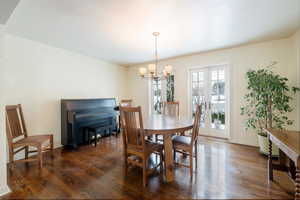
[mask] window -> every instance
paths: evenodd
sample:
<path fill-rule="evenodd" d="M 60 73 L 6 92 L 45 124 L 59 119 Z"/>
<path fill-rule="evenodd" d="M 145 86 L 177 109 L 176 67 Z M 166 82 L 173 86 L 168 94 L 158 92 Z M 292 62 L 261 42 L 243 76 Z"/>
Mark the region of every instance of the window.
<path fill-rule="evenodd" d="M 157 114 L 161 114 L 162 112 L 162 105 L 163 101 L 167 101 L 169 102 L 174 101 L 174 75 L 172 75 L 168 77 L 166 81 L 156 80 L 151 80 L 151 100 L 152 104 L 151 107 L 152 113 Z"/>
<path fill-rule="evenodd" d="M 161 80 L 152 80 L 152 109 L 153 113 L 160 114 L 161 114 L 162 100 L 162 84 Z"/>

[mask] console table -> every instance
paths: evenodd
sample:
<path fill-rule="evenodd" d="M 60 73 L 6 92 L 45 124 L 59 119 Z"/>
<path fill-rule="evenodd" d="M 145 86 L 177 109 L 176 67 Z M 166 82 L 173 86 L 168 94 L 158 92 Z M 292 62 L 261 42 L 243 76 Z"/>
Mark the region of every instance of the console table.
<path fill-rule="evenodd" d="M 287 172 L 290 178 L 294 181 L 295 185 L 295 199 L 300 200 L 300 131 L 273 130 L 275 129 L 265 129 L 268 135 L 269 143 L 268 169 L 268 177 L 269 181 L 273 181 L 273 169 Z M 272 161 L 272 142 L 279 148 L 279 164 L 275 165 Z"/>

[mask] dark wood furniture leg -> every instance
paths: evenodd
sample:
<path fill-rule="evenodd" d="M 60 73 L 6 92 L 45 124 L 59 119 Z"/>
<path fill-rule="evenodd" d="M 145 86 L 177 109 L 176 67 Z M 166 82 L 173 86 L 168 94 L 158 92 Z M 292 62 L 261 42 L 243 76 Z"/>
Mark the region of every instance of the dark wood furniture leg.
<path fill-rule="evenodd" d="M 95 129 L 94 134 L 94 144 L 96 148 L 97 145 L 97 133 Z"/>
<path fill-rule="evenodd" d="M 117 134 L 118 135 L 121 131 L 121 119 L 119 114 L 118 121 Z"/>
<path fill-rule="evenodd" d="M 96 148 L 97 144 L 97 132 L 95 128 L 87 128 L 88 132 L 88 136 L 89 144 L 91 144 L 91 139 L 90 136 L 91 138 L 90 132 L 91 134 L 91 131 L 94 136 L 94 140 L 93 141 Z"/>
<path fill-rule="evenodd" d="M 86 128 L 86 133 L 88 137 L 88 144 L 92 143 L 91 142 L 90 136 L 90 132 L 88 128 Z"/>
<path fill-rule="evenodd" d="M 295 200 L 300 200 L 300 170 L 298 165 L 296 168 L 296 172 L 295 187 Z"/>
<path fill-rule="evenodd" d="M 72 124 L 72 135 L 71 133 L 72 137 L 71 135 L 72 144 L 71 145 L 73 149 L 78 149 L 78 146 L 76 142 L 76 133 L 75 135 L 76 129 L 76 125 Z"/>
<path fill-rule="evenodd" d="M 269 138 L 269 148 L 268 163 L 268 179 L 269 181 L 273 181 L 273 172 L 272 157 L 272 142 Z"/>

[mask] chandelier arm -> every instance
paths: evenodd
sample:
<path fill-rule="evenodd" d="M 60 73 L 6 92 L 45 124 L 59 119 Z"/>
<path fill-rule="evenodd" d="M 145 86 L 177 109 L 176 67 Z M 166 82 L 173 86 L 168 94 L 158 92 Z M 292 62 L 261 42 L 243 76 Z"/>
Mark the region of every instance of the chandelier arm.
<path fill-rule="evenodd" d="M 172 66 L 170 65 L 165 66 L 164 70 L 161 72 L 158 71 L 158 61 L 159 63 L 158 54 L 158 40 L 159 32 L 153 32 L 153 34 L 155 37 L 155 48 L 154 52 L 155 56 L 155 64 L 149 64 L 148 69 L 149 67 L 149 72 L 147 75 L 147 69 L 143 68 L 140 68 L 140 74 L 142 78 L 154 80 L 166 80 L 170 75 L 172 70 Z"/>

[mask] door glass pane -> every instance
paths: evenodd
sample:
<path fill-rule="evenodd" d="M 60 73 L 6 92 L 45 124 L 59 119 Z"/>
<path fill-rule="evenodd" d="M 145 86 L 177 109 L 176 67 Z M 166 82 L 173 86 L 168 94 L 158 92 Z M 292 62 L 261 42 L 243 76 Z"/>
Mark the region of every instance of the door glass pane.
<path fill-rule="evenodd" d="M 193 82 L 197 82 L 198 80 L 198 73 L 197 72 L 193 72 L 192 75 L 192 80 Z"/>
<path fill-rule="evenodd" d="M 225 128 L 225 100 L 226 102 L 225 93 L 225 73 L 224 69 L 216 69 L 212 71 L 211 72 L 211 82 L 210 86 L 211 88 L 210 101 L 209 105 L 211 112 L 211 121 L 210 123 L 212 128 L 224 130 Z"/>
<path fill-rule="evenodd" d="M 192 115 L 194 118 L 196 110 L 196 105 L 201 104 L 203 104 L 202 113 L 201 112 L 200 123 L 200 127 L 205 127 L 205 119 L 204 104 L 205 100 L 204 81 L 204 72 L 192 72 Z"/>

